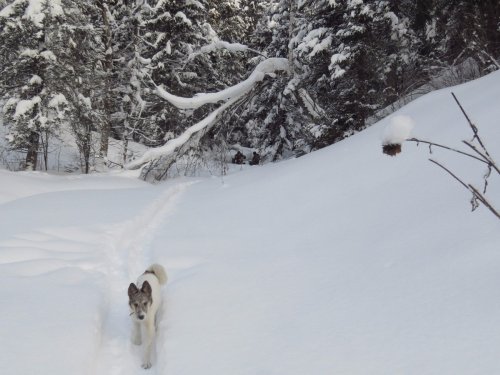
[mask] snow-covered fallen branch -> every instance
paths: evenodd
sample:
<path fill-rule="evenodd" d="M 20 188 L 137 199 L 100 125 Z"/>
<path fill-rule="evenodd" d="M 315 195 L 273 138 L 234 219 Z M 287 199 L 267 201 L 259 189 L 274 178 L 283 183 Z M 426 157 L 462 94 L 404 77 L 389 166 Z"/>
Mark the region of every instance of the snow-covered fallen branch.
<path fill-rule="evenodd" d="M 190 127 L 178 137 L 170 140 L 164 145 L 159 147 L 150 149 L 144 153 L 141 157 L 131 162 L 124 167 L 127 169 L 137 169 L 154 160 L 173 154 L 185 144 L 194 135 L 202 130 L 207 130 L 215 121 L 219 115 L 227 108 L 236 102 L 241 96 L 239 96 L 230 100 L 212 112 L 206 117 L 197 123 Z"/>
<path fill-rule="evenodd" d="M 180 97 L 169 93 L 161 87 L 156 86 L 155 93 L 175 106 L 180 109 L 195 109 L 209 103 L 215 103 L 226 100 L 226 102 L 203 119 L 190 127 L 182 134 L 177 138 L 169 140 L 165 145 L 148 150 L 139 158 L 131 162 L 124 167 L 127 169 L 138 169 L 161 159 L 167 159 L 165 170 L 168 169 L 175 159 L 178 154 L 182 154 L 186 148 L 190 147 L 192 143 L 196 143 L 202 134 L 211 128 L 221 113 L 240 99 L 250 92 L 257 82 L 262 81 L 266 75 L 279 71 L 289 71 L 288 60 L 283 58 L 270 58 L 259 63 L 250 76 L 245 80 L 233 86 L 216 93 L 207 93 L 199 94 L 191 98 Z"/>
<path fill-rule="evenodd" d="M 233 86 L 216 93 L 207 93 L 199 94 L 191 98 L 180 97 L 169 93 L 161 87 L 156 87 L 155 93 L 175 106 L 180 109 L 195 109 L 209 103 L 215 103 L 226 100 L 226 102 L 203 119 L 190 127 L 182 134 L 177 138 L 169 140 L 165 145 L 148 150 L 139 158 L 131 162 L 124 167 L 127 169 L 138 169 L 156 160 L 177 155 L 189 143 L 202 131 L 207 131 L 214 124 L 221 113 L 251 91 L 254 86 L 259 82 L 263 80 L 266 75 L 279 71 L 289 71 L 288 60 L 283 58 L 270 58 L 259 63 L 250 76 L 245 80 Z"/>
<path fill-rule="evenodd" d="M 288 71 L 289 67 L 287 59 L 283 58 L 270 58 L 259 63 L 250 76 L 245 80 L 235 85 L 215 93 L 206 93 L 198 94 L 191 98 L 180 97 L 169 93 L 161 87 L 156 87 L 155 94 L 171 103 L 171 104 L 180 109 L 195 109 L 207 104 L 226 100 L 243 95 L 250 91 L 256 83 L 263 80 L 266 75 L 278 71 Z"/>

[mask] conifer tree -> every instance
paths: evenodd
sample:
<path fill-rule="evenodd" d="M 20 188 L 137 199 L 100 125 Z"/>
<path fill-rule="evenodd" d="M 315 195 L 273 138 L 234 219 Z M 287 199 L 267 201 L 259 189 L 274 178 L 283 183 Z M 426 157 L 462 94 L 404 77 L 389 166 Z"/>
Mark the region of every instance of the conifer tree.
<path fill-rule="evenodd" d="M 44 150 L 45 168 L 47 163 L 48 142 L 50 138 L 57 135 L 60 124 L 66 118 L 67 110 L 67 100 L 56 83 L 60 70 L 60 62 L 53 50 L 57 43 L 58 35 L 57 24 L 62 22 L 64 18 L 64 12 L 61 5 L 46 0 L 33 6 L 27 2 L 15 2 L 2 8 L 0 15 L 0 55 L 5 67 L 0 77 L 0 86 L 4 95 L 4 125 L 8 127 L 8 140 L 11 147 L 26 152 L 25 169 L 37 169 L 39 162 L 38 155 L 40 151 Z"/>

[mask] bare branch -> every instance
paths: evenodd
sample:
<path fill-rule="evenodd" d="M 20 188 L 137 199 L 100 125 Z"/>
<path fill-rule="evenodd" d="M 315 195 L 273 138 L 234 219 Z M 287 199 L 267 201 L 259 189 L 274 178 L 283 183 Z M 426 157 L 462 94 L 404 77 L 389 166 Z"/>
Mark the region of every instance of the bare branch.
<path fill-rule="evenodd" d="M 478 132 L 478 128 L 474 125 L 462 106 L 461 104 L 454 93 L 453 92 L 451 93 L 457 104 L 461 110 L 468 122 L 474 134 L 474 136 L 472 140 L 477 139 L 478 142 L 481 146 L 487 156 L 490 157 L 490 156 L 480 137 L 479 136 Z"/>
<path fill-rule="evenodd" d="M 499 175 L 500 173 L 500 169 L 486 151 L 485 155 L 479 150 L 473 144 L 468 141 L 463 141 L 463 143 L 467 145 L 469 147 L 484 159 L 491 168 L 495 169 L 495 170 Z"/>
<path fill-rule="evenodd" d="M 470 190 L 472 190 L 475 196 L 480 200 L 482 204 L 486 207 L 499 219 L 500 219 L 500 214 L 487 200 L 484 196 L 484 195 L 479 192 L 478 189 L 473 186 L 474 185 L 469 184 L 468 187 L 469 185 Z"/>
<path fill-rule="evenodd" d="M 446 171 L 449 174 L 456 180 L 464 187 L 468 190 L 472 192 L 471 190 L 466 183 L 465 183 L 458 177 L 452 172 L 450 170 L 440 163 L 432 159 L 429 159 L 429 161 L 435 164 Z"/>
<path fill-rule="evenodd" d="M 473 197 L 471 201 L 473 211 L 478 207 L 476 201 L 478 200 L 496 216 L 496 217 L 500 219 L 500 213 L 491 205 L 483 194 L 476 188 L 473 185 L 464 183 L 463 181 L 447 168 L 440 163 L 432 159 L 428 159 L 430 161 L 438 166 L 444 170 L 463 186 L 464 188 L 468 190 L 472 193 Z"/>
<path fill-rule="evenodd" d="M 407 140 L 407 142 L 412 142 L 428 144 L 430 148 L 432 146 L 433 146 L 441 148 L 461 154 L 472 158 L 482 162 L 488 165 L 490 164 L 489 161 L 483 159 L 476 156 L 448 146 L 443 145 L 428 141 L 421 140 L 416 138 L 412 138 Z M 430 153 L 432 154 L 431 150 Z"/>

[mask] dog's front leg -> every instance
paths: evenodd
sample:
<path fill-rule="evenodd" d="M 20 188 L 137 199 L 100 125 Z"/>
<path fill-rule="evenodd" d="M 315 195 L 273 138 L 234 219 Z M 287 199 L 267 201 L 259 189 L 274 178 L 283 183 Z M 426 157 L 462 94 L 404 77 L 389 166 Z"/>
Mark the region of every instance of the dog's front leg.
<path fill-rule="evenodd" d="M 132 325 L 132 333 L 131 340 L 134 345 L 141 345 L 142 342 L 141 337 L 141 333 L 140 324 L 137 322 L 133 322 Z"/>
<path fill-rule="evenodd" d="M 143 327 L 144 331 L 142 336 L 143 338 L 143 342 L 144 346 L 142 366 L 144 369 L 148 369 L 152 366 L 151 362 L 151 358 L 152 344 L 153 343 L 155 334 L 154 319 L 146 321 Z"/>

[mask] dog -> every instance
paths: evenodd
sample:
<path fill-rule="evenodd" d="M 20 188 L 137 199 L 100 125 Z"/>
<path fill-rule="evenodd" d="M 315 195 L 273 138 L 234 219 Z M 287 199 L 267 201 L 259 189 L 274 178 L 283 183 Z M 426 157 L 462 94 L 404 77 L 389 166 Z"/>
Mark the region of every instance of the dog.
<path fill-rule="evenodd" d="M 132 319 L 132 329 L 131 340 L 134 345 L 143 345 L 142 368 L 148 369 L 152 366 L 151 361 L 151 356 L 152 344 L 154 340 L 156 327 L 156 315 L 161 304 L 161 286 L 167 282 L 167 275 L 164 268 L 158 264 L 152 264 L 137 280 L 137 285 L 132 282 L 129 286 L 128 291 L 130 311 L 130 315 Z"/>

